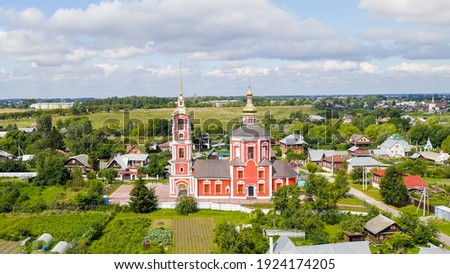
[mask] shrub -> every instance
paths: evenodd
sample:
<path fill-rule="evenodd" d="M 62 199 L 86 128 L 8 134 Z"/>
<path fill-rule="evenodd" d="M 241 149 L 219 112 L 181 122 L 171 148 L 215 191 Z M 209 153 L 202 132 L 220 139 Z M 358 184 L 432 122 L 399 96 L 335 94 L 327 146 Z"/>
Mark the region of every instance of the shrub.
<path fill-rule="evenodd" d="M 182 197 L 178 197 L 177 200 L 176 206 L 175 208 L 178 214 L 182 215 L 186 215 L 197 212 L 198 210 L 197 203 L 196 199 L 192 196 L 180 196 Z"/>

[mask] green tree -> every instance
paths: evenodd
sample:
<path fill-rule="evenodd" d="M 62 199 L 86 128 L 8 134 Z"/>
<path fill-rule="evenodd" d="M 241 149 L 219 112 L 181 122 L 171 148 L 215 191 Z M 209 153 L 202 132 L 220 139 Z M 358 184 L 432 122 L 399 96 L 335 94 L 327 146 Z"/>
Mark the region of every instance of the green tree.
<path fill-rule="evenodd" d="M 349 139 L 351 135 L 355 134 L 360 133 L 360 130 L 355 126 L 349 123 L 344 123 L 340 126 L 339 131 L 347 140 Z"/>
<path fill-rule="evenodd" d="M 157 206 L 158 201 L 155 192 L 154 188 L 147 188 L 147 187 L 142 179 L 138 179 L 135 184 L 134 188 L 130 193 L 131 198 L 130 205 L 131 210 L 136 213 L 148 213 L 152 212 L 156 210 L 158 205 Z"/>
<path fill-rule="evenodd" d="M 332 183 L 323 176 L 322 175 L 310 174 L 306 180 L 305 189 L 306 202 L 309 207 L 313 209 L 321 211 L 336 208 L 336 204 L 338 200 L 342 198 L 348 190 L 348 186 L 345 182 L 345 180 L 341 175 L 340 181 L 340 185 Z"/>
<path fill-rule="evenodd" d="M 194 213 L 198 211 L 197 202 L 194 196 L 181 196 L 177 198 L 177 200 L 175 208 L 178 214 L 183 215 L 188 215 L 192 213 Z"/>
<path fill-rule="evenodd" d="M 347 219 L 343 220 L 340 224 L 340 228 L 344 231 L 351 233 L 362 233 L 364 232 L 364 228 L 366 221 L 364 217 L 359 215 L 350 215 Z"/>
<path fill-rule="evenodd" d="M 65 161 L 65 158 L 57 154 L 53 154 L 51 150 L 47 149 L 47 150 L 41 152 L 36 155 L 34 160 L 36 164 L 38 174 L 34 181 L 36 185 L 44 186 L 51 185 L 64 185 L 68 179 L 69 179 L 70 175 L 67 169 L 64 165 Z"/>
<path fill-rule="evenodd" d="M 399 232 L 397 232 L 392 235 L 383 241 L 381 249 L 382 249 L 383 253 L 405 253 L 408 248 L 410 248 L 414 247 L 414 241 L 412 237 L 410 235 Z"/>
<path fill-rule="evenodd" d="M 218 224 L 214 231 L 214 237 L 213 239 L 214 243 L 218 245 L 221 254 L 236 254 L 240 252 L 239 234 L 235 227 L 232 223 L 228 222 L 225 222 Z"/>
<path fill-rule="evenodd" d="M 401 207 L 409 204 L 409 200 L 408 191 L 406 185 L 404 184 L 402 172 L 398 170 L 395 166 L 391 166 L 393 167 L 389 167 L 380 182 L 380 193 L 382 198 L 385 203 L 398 207 Z"/>
<path fill-rule="evenodd" d="M 363 167 L 354 167 L 350 174 L 351 179 L 356 183 L 362 183 L 363 169 Z"/>
<path fill-rule="evenodd" d="M 299 190 L 297 186 L 286 185 L 279 188 L 272 194 L 271 200 L 274 205 L 274 209 L 279 211 L 283 213 L 287 213 L 289 214 L 294 212 L 300 207 L 300 202 L 299 198 L 300 194 Z"/>
<path fill-rule="evenodd" d="M 37 127 L 44 137 L 52 130 L 52 119 L 51 115 L 47 114 L 45 114 L 40 116 L 36 119 L 36 121 Z"/>
<path fill-rule="evenodd" d="M 450 135 L 446 137 L 442 143 L 442 145 L 441 146 L 443 151 L 447 153 L 450 153 Z"/>
<path fill-rule="evenodd" d="M 106 181 L 110 184 L 114 182 L 117 176 L 118 172 L 113 168 L 107 168 L 109 169 L 100 170 L 99 175 L 101 177 L 105 178 Z"/>
<path fill-rule="evenodd" d="M 409 235 L 414 239 L 414 243 L 420 245 L 426 245 L 427 243 L 436 239 L 438 231 L 433 222 L 425 223 L 419 220 L 417 216 L 410 213 L 402 213 L 401 216 L 396 219 L 398 225 L 404 229 L 408 235 Z"/>

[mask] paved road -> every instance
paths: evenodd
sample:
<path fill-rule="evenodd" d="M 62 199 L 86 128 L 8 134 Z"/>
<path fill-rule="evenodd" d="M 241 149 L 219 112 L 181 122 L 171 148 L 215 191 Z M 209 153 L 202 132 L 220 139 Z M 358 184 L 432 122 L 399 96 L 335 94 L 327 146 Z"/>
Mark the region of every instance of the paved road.
<path fill-rule="evenodd" d="M 400 212 L 397 210 L 388 206 L 382 202 L 378 201 L 375 199 L 365 194 L 360 191 L 353 188 L 351 188 L 349 192 L 349 194 L 350 194 L 357 198 L 365 201 L 370 204 L 375 206 L 380 209 L 391 213 L 394 217 L 400 216 Z M 438 235 L 438 239 L 447 246 L 450 247 L 450 236 L 447 235 L 439 231 Z M 420 219 L 425 220 L 424 218 L 420 218 Z"/>

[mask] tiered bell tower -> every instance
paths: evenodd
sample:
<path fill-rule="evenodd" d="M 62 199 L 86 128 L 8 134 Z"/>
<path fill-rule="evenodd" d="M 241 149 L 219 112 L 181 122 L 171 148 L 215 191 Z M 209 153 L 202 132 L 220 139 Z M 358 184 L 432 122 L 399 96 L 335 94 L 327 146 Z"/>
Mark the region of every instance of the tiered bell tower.
<path fill-rule="evenodd" d="M 196 195 L 196 190 L 192 170 L 193 161 L 192 150 L 191 127 L 190 120 L 185 105 L 185 101 L 183 95 L 181 63 L 180 66 L 180 91 L 177 103 L 177 107 L 172 114 L 172 141 L 170 145 L 172 149 L 172 158 L 170 161 L 171 166 L 170 177 L 170 196 L 175 197 L 186 194 L 187 195 Z"/>

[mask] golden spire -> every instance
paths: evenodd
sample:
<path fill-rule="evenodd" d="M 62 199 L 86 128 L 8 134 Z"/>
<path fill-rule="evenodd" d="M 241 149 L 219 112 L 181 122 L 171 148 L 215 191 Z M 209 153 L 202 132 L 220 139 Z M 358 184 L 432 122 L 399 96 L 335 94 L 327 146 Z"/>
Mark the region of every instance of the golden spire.
<path fill-rule="evenodd" d="M 251 96 L 252 98 L 253 94 L 251 90 L 250 79 L 250 78 L 249 76 L 249 85 L 247 95 L 247 97 Z"/>

